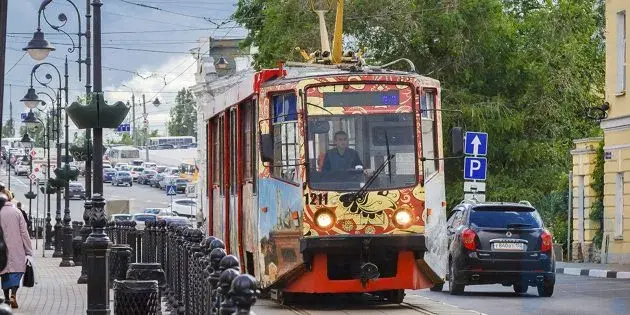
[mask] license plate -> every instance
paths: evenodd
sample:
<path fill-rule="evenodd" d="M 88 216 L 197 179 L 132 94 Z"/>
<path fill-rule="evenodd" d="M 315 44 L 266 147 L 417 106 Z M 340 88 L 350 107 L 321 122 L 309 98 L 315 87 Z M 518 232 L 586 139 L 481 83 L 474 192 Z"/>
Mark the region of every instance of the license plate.
<path fill-rule="evenodd" d="M 518 251 L 524 251 L 525 249 L 525 244 L 523 243 L 493 243 L 492 245 L 492 249 L 495 250 Z"/>

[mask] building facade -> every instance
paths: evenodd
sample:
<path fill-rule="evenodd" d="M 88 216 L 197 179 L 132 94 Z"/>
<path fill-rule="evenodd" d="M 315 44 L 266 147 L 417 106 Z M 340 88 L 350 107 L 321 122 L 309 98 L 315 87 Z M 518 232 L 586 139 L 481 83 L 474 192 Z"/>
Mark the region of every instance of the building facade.
<path fill-rule="evenodd" d="M 630 1 L 624 0 L 606 0 L 606 58 L 605 95 L 606 101 L 609 105 L 608 117 L 600 122 L 604 133 L 604 235 L 602 247 L 604 262 L 630 264 L 630 97 L 628 89 L 628 81 L 629 71 L 626 65 L 628 58 L 627 34 L 629 29 L 627 21 L 627 17 L 630 12 Z"/>

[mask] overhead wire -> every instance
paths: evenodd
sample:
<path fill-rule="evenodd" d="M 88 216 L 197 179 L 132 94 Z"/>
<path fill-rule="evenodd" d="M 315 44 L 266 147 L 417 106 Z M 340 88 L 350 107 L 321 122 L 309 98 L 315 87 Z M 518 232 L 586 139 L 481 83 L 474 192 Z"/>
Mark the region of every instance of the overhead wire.
<path fill-rule="evenodd" d="M 207 17 L 188 14 L 174 11 L 158 7 L 140 3 L 130 1 L 126 0 L 119 0 L 119 1 L 127 4 L 134 5 L 140 7 L 154 10 L 172 14 L 187 17 L 201 19 L 212 24 L 219 27 L 219 23 L 214 22 L 213 19 L 211 19 Z"/>

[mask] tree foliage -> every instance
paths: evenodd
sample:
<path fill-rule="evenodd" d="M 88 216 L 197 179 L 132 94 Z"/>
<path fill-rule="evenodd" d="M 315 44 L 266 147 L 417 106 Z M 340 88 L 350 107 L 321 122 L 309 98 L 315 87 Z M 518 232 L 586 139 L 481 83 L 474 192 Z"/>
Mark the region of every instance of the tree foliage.
<path fill-rule="evenodd" d="M 347 48 L 367 48 L 367 62 L 381 64 L 404 57 L 413 61 L 419 73 L 441 80 L 443 108 L 462 110 L 462 116 L 443 111 L 444 130 L 459 125 L 470 131 L 484 131 L 489 133 L 487 199 L 508 201 L 531 200 L 547 218 L 567 210 L 562 201 L 567 189 L 567 175 L 571 165 L 572 140 L 598 134 L 597 124 L 585 118 L 584 112 L 587 107 L 601 104 L 604 90 L 604 5 L 602 0 L 561 0 L 551 1 L 529 0 L 346 0 L 344 24 Z M 321 47 L 316 15 L 299 0 L 240 0 L 234 18 L 250 31 L 244 45 L 256 45 L 259 51 L 254 57 L 256 67 L 274 67 L 279 60 L 300 60 L 294 48 L 298 46 L 311 52 Z M 450 160 L 446 163 L 448 204 L 459 203 L 463 197 L 463 165 L 461 160 Z M 333 29 L 334 10 L 327 14 L 329 31 Z M 444 131 L 446 149 L 450 139 Z"/>
<path fill-rule="evenodd" d="M 184 88 L 176 95 L 176 105 L 171 108 L 170 113 L 171 118 L 168 123 L 168 132 L 170 136 L 196 136 L 197 132 L 197 107 L 192 92 L 188 89 Z"/>
<path fill-rule="evenodd" d="M 14 137 L 15 133 L 14 121 L 13 118 L 9 118 L 2 128 L 2 136 L 5 138 L 10 138 Z"/>

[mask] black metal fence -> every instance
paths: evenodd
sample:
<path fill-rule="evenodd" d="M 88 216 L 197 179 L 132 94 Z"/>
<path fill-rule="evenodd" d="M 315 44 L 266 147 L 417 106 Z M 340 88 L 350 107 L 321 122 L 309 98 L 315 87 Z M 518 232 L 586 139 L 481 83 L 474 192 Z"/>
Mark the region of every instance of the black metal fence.
<path fill-rule="evenodd" d="M 166 303 L 167 309 L 172 314 L 201 315 L 212 314 L 250 314 L 250 308 L 255 303 L 258 292 L 256 279 L 250 275 L 240 273 L 240 263 L 237 257 L 226 253 L 224 242 L 212 236 L 205 236 L 201 230 L 190 228 L 182 223 L 160 220 L 156 222 L 147 222 L 143 230 L 137 230 L 135 222 L 109 222 L 106 232 L 114 244 L 110 256 L 110 275 L 114 286 L 115 314 L 160 314 L 152 297 L 157 296 Z"/>

